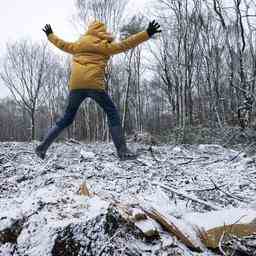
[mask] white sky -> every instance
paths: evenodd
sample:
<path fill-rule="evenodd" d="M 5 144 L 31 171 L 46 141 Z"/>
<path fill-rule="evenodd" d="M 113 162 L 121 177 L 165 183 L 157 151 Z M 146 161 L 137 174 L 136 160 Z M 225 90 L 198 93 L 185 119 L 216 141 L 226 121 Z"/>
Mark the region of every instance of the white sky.
<path fill-rule="evenodd" d="M 4 51 L 3 50 L 6 42 L 17 40 L 23 38 L 30 38 L 34 40 L 46 40 L 45 34 L 41 30 L 43 26 L 47 23 L 51 24 L 55 32 L 64 39 L 72 41 L 76 39 L 78 35 L 74 27 L 71 23 L 71 17 L 74 12 L 74 0 L 0 0 L 0 58 Z M 129 15 L 138 12 L 143 12 L 144 9 L 148 0 L 130 0 L 128 7 L 131 12 L 129 10 Z M 0 81 L 0 98 L 7 95 L 7 91 Z"/>
<path fill-rule="evenodd" d="M 51 24 L 56 32 L 64 37 L 68 40 L 72 40 L 76 35 L 74 28 L 71 23 L 71 17 L 74 12 L 74 0 L 0 0 L 0 43 L 2 44 L 11 39 L 23 38 L 30 37 L 34 39 L 45 39 L 44 35 L 40 29 L 47 23 Z M 143 5 L 145 4 L 145 0 L 130 0 L 129 8 L 135 13 L 136 12 L 143 11 Z"/>

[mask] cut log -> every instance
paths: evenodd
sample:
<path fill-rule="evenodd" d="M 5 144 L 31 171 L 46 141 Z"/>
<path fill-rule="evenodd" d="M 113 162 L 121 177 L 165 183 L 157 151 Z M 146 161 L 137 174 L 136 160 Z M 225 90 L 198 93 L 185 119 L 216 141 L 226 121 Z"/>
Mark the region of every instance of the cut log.
<path fill-rule="evenodd" d="M 208 230 L 207 231 L 203 230 L 199 230 L 199 235 L 201 239 L 205 246 L 212 249 L 216 249 L 219 247 L 219 243 L 222 236 L 224 234 L 234 235 L 241 238 L 243 237 L 252 235 L 256 233 L 256 225 L 254 224 L 235 224 L 231 225 L 226 225 Z"/>
<path fill-rule="evenodd" d="M 226 209 L 219 211 L 213 211 L 206 213 L 191 213 L 184 216 L 184 218 L 187 222 L 196 227 L 198 235 L 205 246 L 209 248 L 216 249 L 218 248 L 220 240 L 223 234 L 223 233 L 233 235 L 240 237 L 251 235 L 256 232 L 256 225 L 254 221 L 256 214 L 256 210 L 246 209 L 232 208 L 230 209 Z"/>
<path fill-rule="evenodd" d="M 131 220 L 133 221 L 137 221 L 146 220 L 147 218 L 147 214 L 146 216 L 145 212 L 140 209 L 136 208 L 134 208 L 133 210 L 132 208 L 132 213 Z"/>
<path fill-rule="evenodd" d="M 252 223 L 255 218 L 256 214 L 256 211 L 251 209 L 233 208 L 229 208 L 231 209 L 225 209 L 218 211 L 212 211 L 204 213 L 190 213 L 183 215 L 184 220 L 192 225 L 198 226 L 200 228 L 205 230 L 209 230 L 214 228 L 219 227 L 226 225 L 239 224 L 247 224 Z"/>
<path fill-rule="evenodd" d="M 120 213 L 122 217 L 139 229 L 146 237 L 154 237 L 159 236 L 160 225 L 154 220 L 148 217 L 144 211 L 140 209 L 132 207 L 133 206 L 125 205 L 120 203 L 116 205 L 116 206 Z"/>
<path fill-rule="evenodd" d="M 145 210 L 148 216 L 160 223 L 163 228 L 172 235 L 176 236 L 178 239 L 191 249 L 200 252 L 204 251 L 203 250 L 203 246 L 199 243 L 201 242 L 197 241 L 189 234 L 188 229 L 184 231 L 184 226 L 187 226 L 187 224 L 181 226 L 179 223 L 181 224 L 181 220 L 179 220 L 176 218 L 172 216 L 165 216 L 155 209 L 152 208 L 151 210 Z"/>
<path fill-rule="evenodd" d="M 147 237 L 154 237 L 159 236 L 159 227 L 157 222 L 150 218 L 142 220 L 136 221 L 135 220 L 134 225 Z"/>

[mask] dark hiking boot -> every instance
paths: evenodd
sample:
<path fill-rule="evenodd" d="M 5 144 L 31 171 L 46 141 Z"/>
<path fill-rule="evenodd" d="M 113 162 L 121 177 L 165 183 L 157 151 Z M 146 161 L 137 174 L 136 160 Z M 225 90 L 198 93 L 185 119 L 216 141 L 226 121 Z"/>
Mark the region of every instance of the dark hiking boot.
<path fill-rule="evenodd" d="M 118 156 L 121 161 L 129 160 L 133 160 L 137 158 L 137 155 L 129 150 L 128 148 L 124 149 L 121 149 L 117 152 Z"/>
<path fill-rule="evenodd" d="M 36 155 L 42 159 L 44 159 L 46 155 L 47 150 L 53 142 L 56 139 L 63 129 L 56 125 L 50 129 L 43 142 L 37 147 L 36 147 L 35 151 Z"/>
<path fill-rule="evenodd" d="M 110 131 L 114 145 L 115 145 L 119 159 L 123 161 L 128 160 L 136 159 L 136 154 L 135 154 L 128 149 L 126 143 L 125 138 L 123 134 L 121 126 L 112 126 L 114 127 L 110 127 Z"/>
<path fill-rule="evenodd" d="M 47 152 L 43 150 L 39 147 L 41 146 L 37 146 L 35 150 L 36 155 L 40 158 L 43 159 L 45 159 L 46 153 Z"/>

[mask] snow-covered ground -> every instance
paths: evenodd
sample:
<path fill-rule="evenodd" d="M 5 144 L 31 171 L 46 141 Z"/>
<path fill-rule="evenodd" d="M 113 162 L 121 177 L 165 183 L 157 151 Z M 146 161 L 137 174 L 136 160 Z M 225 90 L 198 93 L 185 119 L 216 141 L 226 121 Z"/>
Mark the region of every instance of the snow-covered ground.
<path fill-rule="evenodd" d="M 211 206 L 216 209 L 228 209 L 233 207 L 256 210 L 256 157 L 245 157 L 242 153 L 216 145 L 176 145 L 154 146 L 149 151 L 149 146 L 137 144 L 132 144 L 132 148 L 140 153 L 140 157 L 135 161 L 120 162 L 115 156 L 112 144 L 90 144 L 56 143 L 51 147 L 45 160 L 41 160 L 36 157 L 33 150 L 37 143 L 7 143 L 0 143 L 0 231 L 7 230 L 15 227 L 18 231 L 13 243 L 8 242 L 2 243 L 7 239 L 0 235 L 0 256 L 18 255 L 35 256 L 66 255 L 60 253 L 62 242 L 65 237 L 69 239 L 71 244 L 75 241 L 80 241 L 79 247 L 76 243 L 71 255 L 217 255 L 209 251 L 200 254 L 191 251 L 174 238 L 170 241 L 148 241 L 140 239 L 139 235 L 127 230 L 127 234 L 110 236 L 102 231 L 104 225 L 102 217 L 107 211 L 110 202 L 118 200 L 125 203 L 140 202 L 157 205 L 167 213 L 179 219 L 194 213 L 204 213 L 212 210 Z M 96 193 L 97 197 L 89 198 L 78 194 L 79 187 L 85 181 L 90 191 Z M 193 198 L 205 201 L 205 205 L 192 199 Z M 171 192 L 172 190 L 182 193 L 184 197 Z M 205 224 L 211 227 L 211 222 Z M 103 197 L 106 201 L 99 199 Z"/>

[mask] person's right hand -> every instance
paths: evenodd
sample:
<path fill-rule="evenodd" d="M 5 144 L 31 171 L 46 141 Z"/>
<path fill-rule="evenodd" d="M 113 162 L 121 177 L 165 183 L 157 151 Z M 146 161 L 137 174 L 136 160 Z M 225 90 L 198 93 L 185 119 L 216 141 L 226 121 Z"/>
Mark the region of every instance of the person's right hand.
<path fill-rule="evenodd" d="M 146 30 L 149 36 L 150 37 L 154 35 L 155 33 L 159 33 L 162 31 L 158 29 L 160 28 L 160 26 L 157 22 L 156 23 L 154 19 L 153 21 L 149 23 L 147 30 Z"/>
<path fill-rule="evenodd" d="M 42 29 L 46 34 L 47 36 L 53 33 L 52 29 L 50 24 L 46 24 L 44 28 Z"/>

